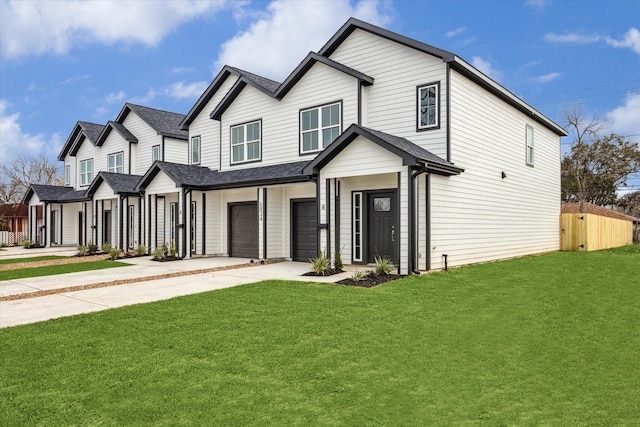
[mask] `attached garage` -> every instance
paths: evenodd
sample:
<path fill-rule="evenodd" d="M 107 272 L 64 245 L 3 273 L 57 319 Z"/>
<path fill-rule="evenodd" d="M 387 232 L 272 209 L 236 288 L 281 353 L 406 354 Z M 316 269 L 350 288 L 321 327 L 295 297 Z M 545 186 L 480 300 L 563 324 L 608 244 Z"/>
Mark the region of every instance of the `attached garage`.
<path fill-rule="evenodd" d="M 292 200 L 292 214 L 292 260 L 299 261 L 308 262 L 309 259 L 316 257 L 318 253 L 317 228 L 317 205 L 315 200 L 303 199 L 305 200 Z"/>
<path fill-rule="evenodd" d="M 259 258 L 259 234 L 258 211 L 256 202 L 247 202 L 249 203 L 229 204 L 229 232 L 230 239 L 229 246 L 229 253 L 231 257 L 248 258 Z"/>

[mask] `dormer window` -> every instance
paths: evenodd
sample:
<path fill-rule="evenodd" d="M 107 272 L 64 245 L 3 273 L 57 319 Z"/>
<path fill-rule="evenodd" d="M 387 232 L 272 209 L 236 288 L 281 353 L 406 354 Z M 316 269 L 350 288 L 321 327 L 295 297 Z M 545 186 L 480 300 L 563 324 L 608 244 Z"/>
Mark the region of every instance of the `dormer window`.
<path fill-rule="evenodd" d="M 301 132 L 300 139 L 300 153 L 311 153 L 320 151 L 325 148 L 338 137 L 341 131 L 341 102 L 331 104 L 308 109 L 300 111 L 300 128 Z"/>

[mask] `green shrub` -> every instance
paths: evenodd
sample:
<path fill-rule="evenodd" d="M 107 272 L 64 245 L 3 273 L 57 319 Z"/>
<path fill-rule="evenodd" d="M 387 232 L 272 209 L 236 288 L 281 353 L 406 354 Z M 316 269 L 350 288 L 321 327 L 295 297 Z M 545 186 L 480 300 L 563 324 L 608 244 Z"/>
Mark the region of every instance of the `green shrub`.
<path fill-rule="evenodd" d="M 29 239 L 24 239 L 20 241 L 20 246 L 24 247 L 25 248 L 30 248 L 32 243 Z"/>
<path fill-rule="evenodd" d="M 387 275 L 393 270 L 394 266 L 393 262 L 389 258 L 375 257 L 375 272 L 379 275 Z"/>
<path fill-rule="evenodd" d="M 168 255 L 173 258 L 177 257 L 176 256 L 176 248 L 175 241 L 171 241 Z"/>
<path fill-rule="evenodd" d="M 351 278 L 353 281 L 358 282 L 365 280 L 365 276 L 366 276 L 365 272 L 358 270 L 357 270 L 352 273 Z"/>
<path fill-rule="evenodd" d="M 87 247 L 89 255 L 93 255 L 97 253 L 99 247 L 90 240 L 88 243 Z"/>
<path fill-rule="evenodd" d="M 107 242 L 102 244 L 101 249 L 103 253 L 107 253 L 107 254 L 111 252 L 112 247 L 110 243 Z"/>
<path fill-rule="evenodd" d="M 331 260 L 327 257 L 326 252 L 322 251 L 319 256 L 310 260 L 312 268 L 312 271 L 318 275 L 324 275 L 330 268 Z"/>
<path fill-rule="evenodd" d="M 136 247 L 136 254 L 139 255 L 145 255 L 147 252 L 146 246 L 141 244 Z"/>
<path fill-rule="evenodd" d="M 120 255 L 120 250 L 116 248 L 112 248 L 109 252 L 109 256 L 112 261 L 113 261 L 117 260 Z"/>
<path fill-rule="evenodd" d="M 154 260 L 161 260 L 165 258 L 166 257 L 165 252 L 166 245 L 163 245 L 163 247 L 154 250 L 152 255 Z"/>
<path fill-rule="evenodd" d="M 88 252 L 88 247 L 85 245 L 77 245 L 78 255 L 82 256 L 86 256 Z"/>
<path fill-rule="evenodd" d="M 343 270 L 344 264 L 343 266 L 342 255 L 342 250 L 338 250 L 335 255 L 334 258 L 334 268 L 337 270 Z"/>

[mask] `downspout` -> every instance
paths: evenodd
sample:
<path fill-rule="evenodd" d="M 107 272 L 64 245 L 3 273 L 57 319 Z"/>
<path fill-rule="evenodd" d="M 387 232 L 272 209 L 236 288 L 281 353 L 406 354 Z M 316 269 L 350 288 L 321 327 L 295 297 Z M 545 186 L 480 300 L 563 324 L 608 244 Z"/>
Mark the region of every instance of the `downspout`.
<path fill-rule="evenodd" d="M 426 165 L 422 164 L 419 169 L 411 174 L 409 198 L 410 212 L 410 216 L 411 238 L 409 242 L 413 250 L 410 259 L 411 264 L 408 269 L 414 273 L 412 274 L 421 275 L 420 270 L 417 268 L 418 264 L 417 249 L 418 231 L 416 213 L 416 200 L 415 181 L 421 174 L 426 172 Z"/>

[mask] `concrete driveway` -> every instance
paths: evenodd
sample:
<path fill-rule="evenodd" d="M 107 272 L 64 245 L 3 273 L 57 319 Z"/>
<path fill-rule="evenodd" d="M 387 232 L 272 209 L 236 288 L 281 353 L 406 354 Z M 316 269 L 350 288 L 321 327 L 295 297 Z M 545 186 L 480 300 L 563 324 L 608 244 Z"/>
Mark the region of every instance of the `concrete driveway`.
<path fill-rule="evenodd" d="M 0 281 L 0 297 L 21 298 L 12 300 L 0 300 L 0 328 L 42 321 L 66 316 L 167 299 L 179 296 L 214 290 L 271 279 L 298 280 L 331 283 L 351 276 L 351 271 L 328 277 L 301 276 L 310 270 L 309 263 L 285 261 L 271 264 L 247 266 L 247 259 L 221 257 L 217 258 L 198 258 L 162 263 L 152 261 L 150 256 L 122 260 L 131 266 L 51 276 Z M 54 294 L 44 296 L 28 297 L 33 292 L 46 291 Z M 73 287 L 95 285 L 103 287 L 73 291 Z M 178 277 L 147 279 L 173 273 Z M 134 282 L 118 285 L 109 285 L 117 280 Z M 45 251 L 37 254 L 29 250 L 29 256 L 43 255 Z M 198 273 L 203 270 L 217 270 Z"/>

